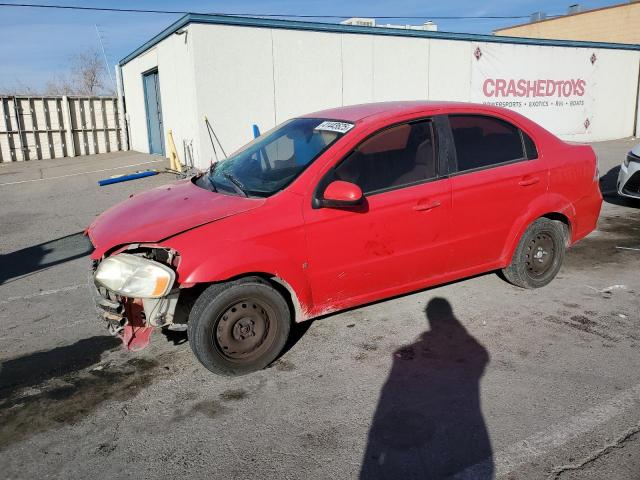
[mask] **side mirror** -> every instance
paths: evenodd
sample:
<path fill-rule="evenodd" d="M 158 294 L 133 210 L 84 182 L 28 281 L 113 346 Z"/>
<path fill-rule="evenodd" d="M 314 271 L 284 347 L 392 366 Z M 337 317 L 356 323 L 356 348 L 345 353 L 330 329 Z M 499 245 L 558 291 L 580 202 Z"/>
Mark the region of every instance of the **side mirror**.
<path fill-rule="evenodd" d="M 323 207 L 334 207 L 338 208 L 345 207 L 350 207 L 359 205 L 363 202 L 364 198 L 362 191 L 359 186 L 353 183 L 340 180 L 335 180 L 328 185 L 323 193 L 322 204 Z"/>

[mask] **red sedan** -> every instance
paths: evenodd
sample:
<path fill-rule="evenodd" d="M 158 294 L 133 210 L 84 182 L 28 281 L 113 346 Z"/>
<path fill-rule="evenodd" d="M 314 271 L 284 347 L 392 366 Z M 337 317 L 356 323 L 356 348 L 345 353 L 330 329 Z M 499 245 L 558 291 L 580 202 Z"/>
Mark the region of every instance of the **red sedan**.
<path fill-rule="evenodd" d="M 86 231 L 93 243 L 94 277 L 97 302 L 112 333 L 121 336 L 128 349 L 144 347 L 153 328 L 187 328 L 192 351 L 205 367 L 218 374 L 239 375 L 265 367 L 279 355 L 288 337 L 291 323 L 488 271 L 501 270 L 508 281 L 525 289 L 546 286 L 560 270 L 566 249 L 595 228 L 602 201 L 595 154 L 588 145 L 569 145 L 521 115 L 501 108 L 452 102 L 402 102 L 358 105 L 323 111 L 292 119 L 267 132 L 199 176 L 136 195 L 99 216 Z"/>

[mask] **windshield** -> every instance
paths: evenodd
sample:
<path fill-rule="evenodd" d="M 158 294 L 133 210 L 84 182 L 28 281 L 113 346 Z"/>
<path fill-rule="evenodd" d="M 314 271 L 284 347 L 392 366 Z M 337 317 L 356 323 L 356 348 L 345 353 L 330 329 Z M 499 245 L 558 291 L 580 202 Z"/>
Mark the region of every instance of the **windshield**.
<path fill-rule="evenodd" d="M 269 196 L 281 190 L 290 183 L 313 161 L 327 148 L 354 126 L 350 123 L 310 118 L 299 118 L 287 121 L 255 139 L 227 158 L 214 164 L 208 172 L 198 178 L 197 184 L 202 187 L 225 193 L 247 196 Z"/>

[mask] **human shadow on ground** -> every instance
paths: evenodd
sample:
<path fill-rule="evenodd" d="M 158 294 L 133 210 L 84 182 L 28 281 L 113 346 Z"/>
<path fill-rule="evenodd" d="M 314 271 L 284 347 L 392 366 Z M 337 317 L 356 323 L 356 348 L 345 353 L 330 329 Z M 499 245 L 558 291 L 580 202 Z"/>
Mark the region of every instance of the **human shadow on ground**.
<path fill-rule="evenodd" d="M 388 378 L 381 392 L 369 433 L 360 473 L 360 479 L 437 479 L 450 477 L 465 472 L 464 478 L 491 479 L 494 472 L 492 448 L 480 406 L 480 380 L 490 357 L 486 349 L 466 330 L 453 313 L 450 303 L 442 298 L 434 298 L 428 304 L 425 311 L 430 329 L 424 332 L 417 341 L 394 352 L 393 364 Z"/>
<path fill-rule="evenodd" d="M 0 285 L 13 278 L 19 277 L 88 255 L 92 252 L 93 248 L 89 239 L 81 231 L 73 234 L 19 250 L 6 254 L 0 255 Z"/>

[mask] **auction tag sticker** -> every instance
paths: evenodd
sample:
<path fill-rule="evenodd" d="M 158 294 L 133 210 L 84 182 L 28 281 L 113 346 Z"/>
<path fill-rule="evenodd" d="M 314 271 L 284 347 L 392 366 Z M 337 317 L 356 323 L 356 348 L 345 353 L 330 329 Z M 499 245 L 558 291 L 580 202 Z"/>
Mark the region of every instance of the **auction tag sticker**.
<path fill-rule="evenodd" d="M 354 127 L 354 124 L 345 122 L 331 121 L 324 121 L 316 127 L 315 126 L 315 130 L 322 131 L 330 131 L 340 133 L 346 133 Z"/>

